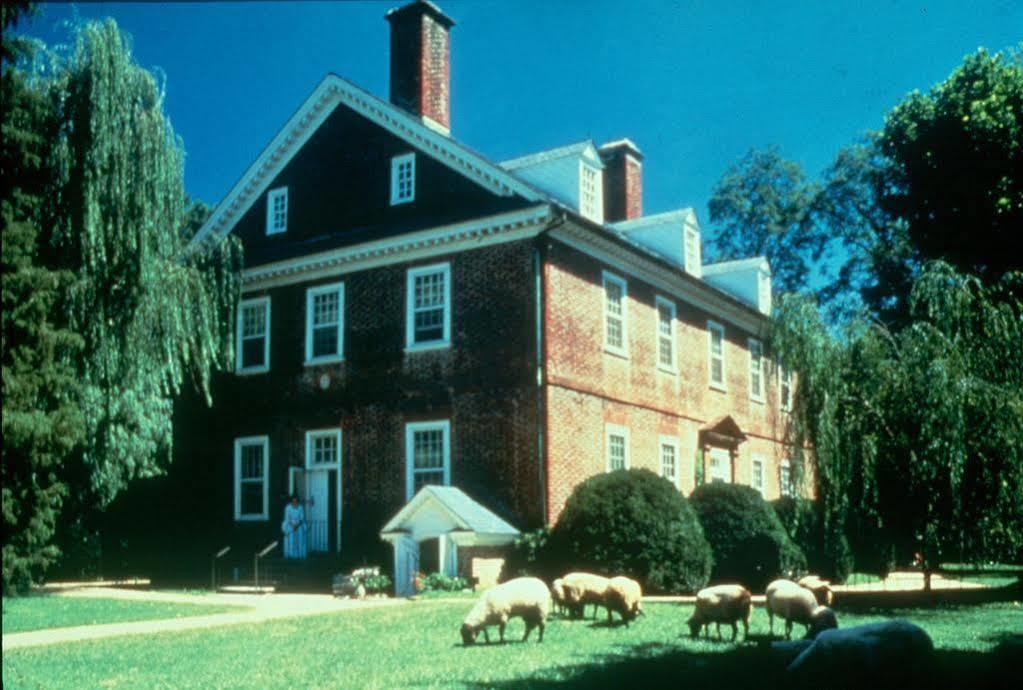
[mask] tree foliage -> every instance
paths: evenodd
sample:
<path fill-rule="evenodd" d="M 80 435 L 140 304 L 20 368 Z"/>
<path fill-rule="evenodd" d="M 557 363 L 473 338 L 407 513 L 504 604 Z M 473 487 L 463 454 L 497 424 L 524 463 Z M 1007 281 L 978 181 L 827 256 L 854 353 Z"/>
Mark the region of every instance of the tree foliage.
<path fill-rule="evenodd" d="M 4 3 L 3 138 L 3 326 L 4 442 L 3 446 L 4 588 L 19 587 L 36 578 L 56 557 L 55 530 L 89 529 L 89 516 L 106 505 L 134 479 L 161 473 L 170 452 L 172 400 L 185 382 L 194 382 L 209 400 L 211 372 L 232 362 L 232 331 L 241 255 L 234 240 L 194 248 L 188 244 L 208 210 L 199 204 L 187 208 L 183 185 L 183 150 L 164 112 L 163 91 L 154 76 L 134 63 L 128 41 L 112 21 L 86 24 L 77 30 L 74 50 L 67 58 L 48 54 L 50 71 L 32 70 L 26 40 L 8 35 L 17 13 Z"/>
<path fill-rule="evenodd" d="M 907 300 L 915 277 L 929 260 L 941 260 L 992 285 L 1007 272 L 1023 269 L 1023 258 L 1014 248 L 1023 216 L 1023 58 L 1018 50 L 992 55 L 981 49 L 926 94 L 913 92 L 886 116 L 883 128 L 842 150 L 818 180 L 809 180 L 799 164 L 783 159 L 776 149 L 751 152 L 725 172 L 710 200 L 710 218 L 720 228 L 712 247 L 722 259 L 763 253 L 771 261 L 779 290 L 815 292 L 837 322 L 850 318 L 863 306 L 887 324 L 898 327 L 908 322 L 910 306 Z"/>
<path fill-rule="evenodd" d="M 79 33 L 76 48 L 59 80 L 61 125 L 55 154 L 57 177 L 54 221 L 61 263 L 77 277 L 69 293 L 70 320 L 86 345 L 80 362 L 87 436 L 80 458 L 81 482 L 91 504 L 106 505 L 131 479 L 158 474 L 170 451 L 172 399 L 186 379 L 193 379 L 209 397 L 210 372 L 231 362 L 231 307 L 237 291 L 232 270 L 218 270 L 218 266 L 234 266 L 233 244 L 187 252 L 185 195 L 183 188 L 183 150 L 164 112 L 164 93 L 152 74 L 135 64 L 128 41 L 112 20 L 84 25 Z"/>
<path fill-rule="evenodd" d="M 58 555 L 51 541 L 67 490 L 60 469 L 82 436 L 83 425 L 79 409 L 79 389 L 74 375 L 73 358 L 80 350 L 81 340 L 69 330 L 59 308 L 71 274 L 45 265 L 41 260 L 49 251 L 48 233 L 42 221 L 50 179 L 48 161 L 55 124 L 45 90 L 39 88 L 40 77 L 30 66 L 36 50 L 30 42 L 11 33 L 25 5 L 3 4 L 2 74 L 0 88 L 4 111 L 0 149 L 0 214 L 2 218 L 3 386 L 2 500 L 3 510 L 3 584 L 5 593 L 23 588 L 49 566 Z"/>
<path fill-rule="evenodd" d="M 794 295 L 782 300 L 770 340 L 782 363 L 800 373 L 790 430 L 798 467 L 807 461 L 807 449 L 812 447 L 819 510 L 825 534 L 836 540 L 848 533 L 859 556 L 872 553 L 882 565 L 891 553 L 903 560 L 920 551 L 930 569 L 943 558 L 1019 558 L 1023 553 L 1023 383 L 1023 360 L 1017 354 L 1023 339 L 1023 304 L 1012 296 L 1023 287 L 1021 274 L 1008 274 L 991 287 L 940 262 L 927 265 L 915 280 L 909 301 L 911 324 L 895 332 L 876 322 L 854 321 L 840 338 L 833 338 L 821 321 L 812 300 Z"/>

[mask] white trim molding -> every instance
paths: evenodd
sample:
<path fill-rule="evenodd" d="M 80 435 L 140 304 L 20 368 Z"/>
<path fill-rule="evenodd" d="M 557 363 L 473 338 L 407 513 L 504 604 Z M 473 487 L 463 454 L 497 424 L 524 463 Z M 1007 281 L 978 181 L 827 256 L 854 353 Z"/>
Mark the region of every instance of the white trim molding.
<path fill-rule="evenodd" d="M 449 262 L 408 268 L 406 282 L 406 308 L 405 312 L 406 330 L 406 352 L 410 352 L 448 347 L 451 345 L 452 290 L 451 279 L 451 267 Z M 416 340 L 415 319 L 417 311 L 435 311 L 438 307 L 442 310 L 440 327 L 442 337 L 429 340 Z M 416 293 L 416 284 L 419 279 L 437 275 L 441 276 L 441 304 L 417 307 L 415 303 Z"/>
<path fill-rule="evenodd" d="M 711 388 L 722 391 L 727 391 L 727 378 L 726 359 L 727 341 L 725 331 L 725 327 L 721 324 L 712 320 L 707 320 L 708 346 L 708 383 Z M 720 359 L 721 381 L 715 381 L 714 374 L 714 363 L 716 359 Z M 715 356 L 714 349 L 714 337 L 716 333 L 720 338 L 720 353 Z"/>
<path fill-rule="evenodd" d="M 234 521 L 264 521 L 269 519 L 269 504 L 268 497 L 270 461 L 268 435 L 240 437 L 234 440 Z M 241 485 L 243 481 L 247 482 L 262 481 L 262 511 L 258 513 L 241 513 Z M 262 452 L 262 480 L 242 479 L 242 447 L 260 447 Z"/>
<path fill-rule="evenodd" d="M 415 198 L 416 182 L 416 154 L 412 152 L 392 157 L 391 164 L 390 206 L 414 202 Z"/>
<path fill-rule="evenodd" d="M 676 306 L 674 301 L 658 294 L 655 299 L 655 309 L 656 317 L 654 349 L 657 369 L 672 374 L 678 374 L 677 359 L 678 361 L 676 330 Z M 670 313 L 669 322 L 669 333 L 666 337 L 661 331 L 662 324 L 661 313 L 662 306 Z M 662 339 L 667 340 L 670 351 L 670 362 L 666 364 L 661 360 L 661 349 Z"/>
<path fill-rule="evenodd" d="M 660 463 L 660 475 L 670 481 L 677 489 L 681 489 L 681 468 L 680 443 L 678 437 L 662 435 L 659 438 L 658 450 Z M 665 456 L 664 452 L 665 448 L 671 448 L 673 453 L 673 477 L 670 478 L 665 475 Z"/>
<path fill-rule="evenodd" d="M 417 471 L 414 467 L 414 443 L 415 433 L 438 430 L 442 432 L 442 441 L 443 465 L 442 469 L 443 485 L 450 485 L 451 465 L 451 429 L 450 420 L 437 420 L 433 421 L 413 422 L 405 424 L 406 470 L 406 501 L 410 500 L 414 494 L 415 481 L 414 476 Z M 420 470 L 419 472 L 429 471 L 434 473 L 436 469 Z"/>
<path fill-rule="evenodd" d="M 629 469 L 630 465 L 630 433 L 629 428 L 623 426 L 611 424 L 605 424 L 605 463 L 607 472 L 614 471 L 611 464 L 612 446 L 612 437 L 619 437 L 623 439 L 623 467 L 616 469 Z"/>
<path fill-rule="evenodd" d="M 628 288 L 627 281 L 614 273 L 604 270 L 602 274 L 602 288 L 603 298 L 602 302 L 603 324 L 603 342 L 605 351 L 625 358 L 629 357 L 628 310 Z M 610 314 L 612 303 L 608 298 L 608 290 L 609 284 L 617 287 L 620 293 L 617 314 Z M 616 319 L 619 323 L 619 335 L 621 342 L 618 346 L 610 342 L 610 325 Z"/>
<path fill-rule="evenodd" d="M 271 301 L 269 295 L 240 301 L 237 308 L 235 341 L 236 361 L 236 374 L 256 374 L 268 372 L 270 368 L 271 309 Z M 244 313 L 246 308 L 255 307 L 261 304 L 264 308 L 263 363 L 259 365 L 244 367 L 243 345 L 246 338 L 244 334 Z"/>
<path fill-rule="evenodd" d="M 345 290 L 343 282 L 324 285 L 319 285 L 307 288 L 306 293 L 305 348 L 305 365 L 316 365 L 332 363 L 343 361 L 344 355 Z M 323 324 L 318 325 L 314 324 L 315 316 L 315 298 L 336 292 L 337 298 L 337 320 L 335 325 L 336 331 L 336 351 L 329 354 L 314 356 L 314 330 L 318 328 L 324 328 Z"/>
<path fill-rule="evenodd" d="M 541 201 L 545 196 L 512 174 L 424 124 L 417 118 L 334 74 L 328 74 L 269 143 L 217 207 L 190 243 L 195 247 L 212 235 L 223 237 L 232 231 L 235 225 L 339 104 L 343 105 L 402 139 L 415 148 L 493 192 L 503 196 L 519 195 L 530 201 Z"/>
<path fill-rule="evenodd" d="M 305 433 L 305 461 L 304 468 L 307 470 L 328 469 L 340 469 L 342 453 L 342 431 L 338 428 L 330 428 L 332 429 L 308 430 Z M 314 444 L 317 439 L 324 439 L 326 438 L 333 439 L 336 456 L 333 461 L 325 463 L 318 463 L 313 461 L 314 451 L 315 451 Z"/>
<path fill-rule="evenodd" d="M 551 208 L 545 204 L 525 209 L 402 235 L 386 239 L 288 259 L 245 269 L 242 276 L 242 291 L 246 292 L 310 281 L 383 266 L 409 262 L 534 237 L 547 228 L 551 218 Z"/>
<path fill-rule="evenodd" d="M 765 401 L 765 383 L 764 378 L 766 373 L 764 364 L 763 343 L 759 340 L 755 338 L 748 338 L 747 343 L 748 365 L 748 388 L 750 399 L 755 402 L 763 404 Z M 757 381 L 758 385 L 754 388 L 754 381 Z"/>

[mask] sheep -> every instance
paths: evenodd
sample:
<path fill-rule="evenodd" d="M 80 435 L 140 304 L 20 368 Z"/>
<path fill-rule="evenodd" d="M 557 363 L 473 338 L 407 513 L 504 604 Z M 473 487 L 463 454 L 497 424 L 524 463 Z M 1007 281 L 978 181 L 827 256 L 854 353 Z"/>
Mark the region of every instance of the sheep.
<path fill-rule="evenodd" d="M 807 575 L 799 580 L 798 584 L 814 593 L 816 599 L 819 605 L 826 606 L 831 606 L 833 602 L 833 593 L 830 586 L 830 582 L 822 579 L 816 575 Z"/>
<path fill-rule="evenodd" d="M 552 600 L 555 611 L 562 614 L 566 610 L 565 593 L 562 578 L 558 578 L 553 581 L 551 588 Z"/>
<path fill-rule="evenodd" d="M 604 605 L 605 594 L 609 581 L 607 577 L 581 572 L 568 573 L 561 579 L 564 596 L 564 602 L 565 606 L 573 617 L 580 618 L 584 616 L 586 604 L 594 604 L 594 616 L 596 616 L 597 605 Z"/>
<path fill-rule="evenodd" d="M 766 593 L 766 607 L 769 617 L 771 634 L 773 635 L 773 619 L 776 614 L 786 620 L 785 638 L 790 640 L 792 625 L 795 621 L 807 626 L 807 637 L 812 637 L 825 629 L 838 627 L 836 616 L 830 608 L 818 605 L 813 593 L 795 583 L 788 580 L 776 580 L 768 585 Z"/>
<path fill-rule="evenodd" d="M 619 576 L 609 579 L 604 596 L 604 604 L 607 610 L 609 625 L 612 621 L 612 611 L 617 612 L 626 624 L 638 617 L 642 612 L 641 603 L 642 591 L 638 582 L 623 576 Z"/>
<path fill-rule="evenodd" d="M 791 679 L 813 687 L 837 685 L 843 687 L 860 687 L 877 686 L 880 682 L 882 687 L 904 687 L 911 683 L 919 683 L 921 688 L 929 686 L 927 679 L 934 646 L 927 632 L 906 620 L 893 620 L 837 630 L 825 630 L 788 665 L 787 673 Z"/>
<path fill-rule="evenodd" d="M 732 642 L 737 638 L 737 628 L 736 621 L 742 621 L 744 629 L 744 637 L 748 638 L 751 609 L 751 593 L 741 585 L 725 584 L 702 589 L 697 593 L 695 609 L 688 621 L 691 637 L 697 638 L 702 627 L 706 624 L 706 633 L 709 637 L 709 623 L 716 622 L 718 638 L 721 639 L 720 622 L 730 623 L 733 629 Z"/>
<path fill-rule="evenodd" d="M 461 630 L 462 641 L 466 646 L 474 644 L 478 633 L 482 630 L 487 643 L 491 642 L 486 628 L 491 625 L 499 625 L 500 641 L 504 643 L 504 631 L 509 618 L 521 617 L 527 625 L 523 641 L 527 640 L 534 626 L 539 628 L 539 642 L 543 641 L 544 630 L 551 603 L 551 595 L 545 583 L 537 578 L 522 577 L 494 586 L 483 594 L 465 618 Z"/>

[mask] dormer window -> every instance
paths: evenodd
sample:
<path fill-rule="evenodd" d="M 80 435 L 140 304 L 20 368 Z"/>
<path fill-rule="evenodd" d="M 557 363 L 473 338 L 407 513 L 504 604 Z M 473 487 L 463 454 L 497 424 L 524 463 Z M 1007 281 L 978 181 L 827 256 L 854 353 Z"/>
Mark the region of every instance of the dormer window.
<path fill-rule="evenodd" d="M 270 235 L 284 233 L 287 229 L 288 203 L 288 187 L 282 187 L 268 191 L 267 198 L 266 234 Z"/>
<path fill-rule="evenodd" d="M 684 261 L 686 272 L 692 275 L 700 276 L 700 265 L 701 261 L 699 237 L 697 232 L 689 227 L 685 231 Z"/>
<path fill-rule="evenodd" d="M 395 205 L 412 202 L 415 197 L 415 153 L 411 153 L 394 157 L 391 162 L 391 193 L 390 204 Z"/>
<path fill-rule="evenodd" d="M 601 175 L 597 169 L 580 161 L 580 187 L 579 194 L 581 215 L 597 222 L 603 222 L 602 206 L 603 202 Z"/>

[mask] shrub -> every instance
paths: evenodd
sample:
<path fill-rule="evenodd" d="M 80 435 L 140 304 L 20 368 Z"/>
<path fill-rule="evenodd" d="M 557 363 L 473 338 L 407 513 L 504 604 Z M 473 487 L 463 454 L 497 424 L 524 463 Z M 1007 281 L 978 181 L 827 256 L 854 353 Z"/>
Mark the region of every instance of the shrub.
<path fill-rule="evenodd" d="M 501 581 L 517 577 L 529 575 L 541 578 L 549 582 L 561 574 L 557 572 L 557 564 L 552 563 L 552 551 L 548 546 L 551 530 L 545 527 L 522 533 L 516 540 L 507 554 L 501 576 Z"/>
<path fill-rule="evenodd" d="M 716 582 L 738 582 L 755 592 L 763 590 L 768 582 L 780 576 L 795 576 L 806 569 L 805 557 L 800 549 L 789 537 L 776 514 L 757 491 L 747 486 L 716 482 L 699 486 L 690 497 L 690 501 L 697 514 L 713 553 L 715 565 L 711 578 Z"/>
<path fill-rule="evenodd" d="M 362 581 L 368 593 L 386 593 L 390 592 L 392 585 L 392 581 L 389 576 L 382 574 L 368 576 Z"/>
<path fill-rule="evenodd" d="M 670 482 L 645 469 L 630 469 L 594 476 L 578 485 L 569 498 L 540 555 L 541 562 L 550 563 L 553 571 L 563 573 L 574 570 L 590 571 L 607 575 L 625 575 L 639 580 L 647 590 L 665 592 L 696 591 L 706 584 L 712 564 L 710 549 L 695 514 L 687 501 Z"/>
<path fill-rule="evenodd" d="M 802 549 L 806 556 L 808 570 L 836 583 L 844 582 L 853 570 L 853 553 L 845 534 L 836 530 L 827 533 L 823 526 L 818 510 L 819 506 L 813 501 L 791 497 L 782 497 L 770 503 L 790 538 Z"/>
<path fill-rule="evenodd" d="M 437 572 L 428 575 L 418 574 L 415 581 L 415 588 L 417 592 L 452 592 L 461 591 L 470 587 L 469 581 L 466 578 L 458 576 L 450 576 Z"/>

